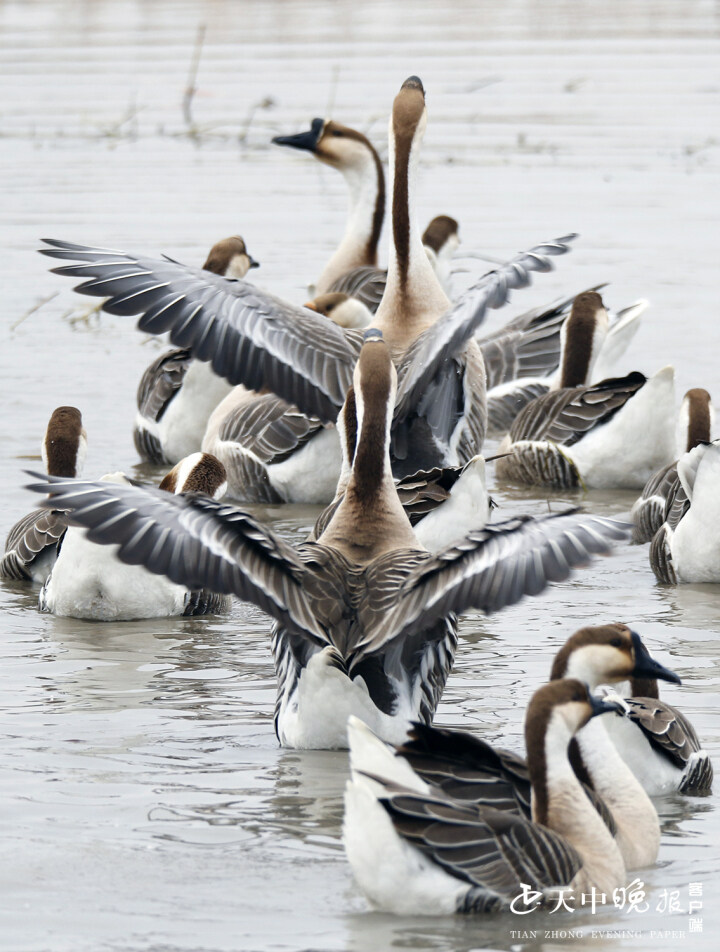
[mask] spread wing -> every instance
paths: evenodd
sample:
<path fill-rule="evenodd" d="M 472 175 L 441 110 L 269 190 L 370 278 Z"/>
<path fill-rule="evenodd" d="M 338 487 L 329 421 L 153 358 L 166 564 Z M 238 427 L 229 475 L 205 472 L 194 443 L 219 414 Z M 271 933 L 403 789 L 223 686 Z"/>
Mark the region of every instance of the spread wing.
<path fill-rule="evenodd" d="M 308 570 L 296 551 L 265 526 L 243 511 L 204 496 L 171 494 L 153 488 L 99 481 L 72 480 L 30 473 L 33 477 L 42 481 L 27 487 L 35 491 L 52 494 L 43 505 L 48 508 L 63 508 L 67 523 L 87 528 L 89 541 L 119 545 L 118 558 L 129 564 L 138 564 L 192 590 L 205 588 L 252 602 L 288 628 L 328 641 L 325 631 L 318 621 L 305 587 Z"/>
<path fill-rule="evenodd" d="M 609 421 L 646 382 L 646 377 L 637 371 L 625 377 L 607 380 L 590 387 L 566 388 L 549 392 L 528 404 L 517 417 L 510 430 L 511 442 L 542 440 L 565 446 L 572 446 L 594 427 Z"/>
<path fill-rule="evenodd" d="M 588 564 L 595 555 L 608 555 L 613 544 L 628 538 L 626 524 L 574 510 L 541 518 L 520 517 L 474 531 L 457 543 L 420 562 L 408 573 L 399 588 L 394 603 L 372 626 L 367 636 L 373 650 L 393 638 L 401 638 L 421 627 L 428 627 L 441 617 L 475 608 L 489 614 L 515 603 L 525 596 L 539 594 L 549 583 L 566 580 L 574 568 Z"/>
<path fill-rule="evenodd" d="M 402 421 L 413 409 L 434 379 L 475 333 L 485 317 L 488 308 L 498 308 L 507 302 L 510 290 L 529 286 L 533 271 L 546 272 L 553 269 L 551 257 L 566 254 L 575 235 L 568 235 L 555 241 L 542 244 L 518 255 L 505 265 L 485 275 L 463 295 L 451 309 L 415 340 L 398 365 L 398 387 L 395 412 L 395 422 Z"/>
<path fill-rule="evenodd" d="M 226 278 L 167 259 L 149 258 L 46 239 L 42 254 L 76 263 L 53 269 L 55 273 L 88 279 L 74 289 L 81 293 L 108 298 L 103 307 L 107 312 L 122 315 L 141 314 L 138 329 L 154 334 L 168 332 L 174 345 L 190 350 L 193 358 L 210 362 L 215 372 L 233 384 L 240 383 L 253 390 L 269 389 L 309 414 L 333 423 L 344 400 L 361 344 L 363 335 L 344 330 L 314 311 L 289 304 L 243 281 Z"/>
<path fill-rule="evenodd" d="M 374 314 L 377 310 L 384 293 L 387 280 L 387 271 L 370 266 L 360 266 L 349 271 L 336 280 L 329 288 L 329 292 L 341 292 L 359 300 Z"/>

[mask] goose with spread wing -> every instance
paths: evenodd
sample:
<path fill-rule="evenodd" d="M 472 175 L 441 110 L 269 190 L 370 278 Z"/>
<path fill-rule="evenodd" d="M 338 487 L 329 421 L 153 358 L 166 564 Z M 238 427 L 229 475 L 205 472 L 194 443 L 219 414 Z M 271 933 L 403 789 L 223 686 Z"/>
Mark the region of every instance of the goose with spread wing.
<path fill-rule="evenodd" d="M 377 331 L 369 331 L 355 370 L 354 385 L 359 435 L 344 499 L 318 540 L 295 549 L 247 513 L 208 499 L 177 496 L 137 487 L 55 479 L 36 484 L 36 491 L 51 492 L 51 504 L 69 510 L 72 523 L 87 527 L 91 541 L 116 544 L 119 557 L 189 587 L 200 586 L 251 601 L 275 619 L 272 646 L 278 681 L 275 725 L 281 744 L 294 747 L 327 748 L 346 746 L 345 724 L 349 713 L 359 714 L 387 739 L 401 741 L 411 720 L 431 721 L 453 663 L 457 640 L 457 615 L 472 607 L 492 613 L 569 576 L 571 570 L 625 537 L 624 527 L 615 521 L 573 512 L 538 519 L 518 518 L 473 533 L 433 556 L 417 542 L 396 492 L 388 452 L 397 377 L 388 348 Z"/>
<path fill-rule="evenodd" d="M 5 553 L 0 561 L 0 578 L 23 580 L 44 583 L 57 557 L 58 549 L 67 528 L 61 513 L 51 509 L 42 508 L 34 510 L 25 516 L 12 527 L 6 540 Z M 49 420 L 41 450 L 47 473 L 53 476 L 72 478 L 80 476 L 85 461 L 87 446 L 87 435 L 83 426 L 81 412 L 75 407 L 63 406 L 55 409 Z"/>
<path fill-rule="evenodd" d="M 498 912 L 503 909 L 523 913 L 557 900 L 559 889 L 574 904 L 593 889 L 608 900 L 616 888 L 625 884 L 626 868 L 618 846 L 604 821 L 586 795 L 568 761 L 568 743 L 593 717 L 616 709 L 615 705 L 594 697 L 582 682 L 566 678 L 543 686 L 531 698 L 525 718 L 525 736 L 532 793 L 532 819 L 514 813 L 455 800 L 419 778 L 403 760 L 395 757 L 364 724 L 354 717 L 348 724 L 351 776 L 346 788 L 343 844 L 357 883 L 374 906 L 400 915 L 425 915 Z"/>
<path fill-rule="evenodd" d="M 394 102 L 390 136 L 393 177 L 393 233 L 388 284 L 374 323 L 384 332 L 398 366 L 400 380 L 393 429 L 393 464 L 398 476 L 439 465 L 459 465 L 480 452 L 485 430 L 485 390 L 482 354 L 473 337 L 489 308 L 503 306 L 511 289 L 528 286 L 532 272 L 551 270 L 551 257 L 567 252 L 570 236 L 538 246 L 483 277 L 451 307 L 426 257 L 410 196 L 427 116 L 422 85 L 414 76 L 405 82 Z M 51 241 L 44 252 L 52 257 L 80 262 L 54 270 L 86 279 L 76 290 L 109 298 L 104 306 L 110 313 L 141 314 L 139 329 L 153 333 L 169 331 L 172 343 L 189 349 L 195 359 L 209 361 L 218 375 L 254 390 L 267 389 L 325 423 L 334 423 L 348 389 L 363 336 L 356 331 L 339 328 L 319 315 L 288 304 L 243 282 L 234 282 L 177 264 Z"/>

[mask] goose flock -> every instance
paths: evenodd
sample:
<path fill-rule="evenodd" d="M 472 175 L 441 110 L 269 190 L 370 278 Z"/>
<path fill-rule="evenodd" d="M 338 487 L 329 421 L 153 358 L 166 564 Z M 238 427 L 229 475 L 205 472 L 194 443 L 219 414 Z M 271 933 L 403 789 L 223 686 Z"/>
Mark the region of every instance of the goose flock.
<path fill-rule="evenodd" d="M 345 232 L 304 306 L 281 299 L 245 280 L 257 263 L 239 235 L 214 244 L 202 267 L 47 238 L 41 253 L 62 262 L 53 271 L 78 280 L 77 292 L 103 298 L 106 312 L 139 316 L 138 329 L 168 336 L 173 348 L 149 365 L 139 384 L 133 438 L 140 459 L 168 470 L 157 487 L 138 484 L 121 473 L 82 479 L 89 444 L 79 408 L 60 406 L 51 416 L 41 448 L 46 472 L 29 474 L 41 504 L 12 527 L 0 575 L 40 586 L 39 611 L 101 621 L 227 612 L 234 598 L 251 602 L 271 618 L 270 645 L 276 673 L 275 732 L 285 748 L 350 750 L 343 842 L 357 884 L 375 907 L 399 914 L 487 913 L 510 908 L 528 888 L 545 904 L 564 892 L 614 894 L 635 870 L 657 862 L 661 830 L 652 796 L 709 793 L 713 767 L 687 717 L 658 697 L 658 680 L 679 684 L 680 677 L 651 657 L 638 631 L 615 621 L 581 629 L 559 647 L 547 680 L 527 700 L 524 753 L 493 746 L 481 737 L 431 726 L 458 649 L 458 617 L 471 609 L 490 614 L 537 594 L 629 540 L 649 546 L 649 565 L 661 584 L 720 582 L 720 440 L 712 440 L 712 397 L 700 387 L 690 390 L 676 413 L 673 368 L 614 375 L 648 302 L 609 312 L 598 285 L 522 315 L 490 334 L 481 333 L 484 319 L 571 249 L 574 234 L 540 243 L 484 275 L 452 302 L 450 268 L 459 243 L 458 221 L 440 214 L 423 229 L 415 214 L 415 182 L 427 117 L 423 84 L 415 75 L 404 82 L 393 103 L 389 127 L 389 256 L 384 270 L 377 256 L 386 207 L 386 178 L 378 152 L 366 136 L 331 119 L 315 118 L 308 131 L 273 139 L 340 171 L 348 187 L 349 207 Z M 487 434 L 504 436 L 494 462 L 497 480 L 537 487 L 541 499 L 550 489 L 632 489 L 641 493 L 626 521 L 569 509 L 535 519 L 522 513 L 493 513 L 483 452 Z M 312 503 L 324 506 L 307 541 L 295 546 L 235 502 Z"/>

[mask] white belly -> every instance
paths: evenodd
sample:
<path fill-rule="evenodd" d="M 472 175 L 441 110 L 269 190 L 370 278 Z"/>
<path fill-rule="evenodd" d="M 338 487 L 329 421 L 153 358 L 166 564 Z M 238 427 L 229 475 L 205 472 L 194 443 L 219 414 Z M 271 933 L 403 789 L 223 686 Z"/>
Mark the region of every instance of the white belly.
<path fill-rule="evenodd" d="M 297 503 L 327 505 L 334 499 L 342 465 L 342 455 L 338 433 L 335 427 L 327 427 L 320 431 L 301 448 L 281 463 L 268 465 L 267 470 L 271 484 L 278 494 L 288 503 Z"/>
<path fill-rule="evenodd" d="M 208 420 L 214 409 L 228 394 L 233 388 L 228 382 L 218 376 L 213 372 L 209 363 L 193 361 L 190 365 L 183 381 L 183 385 L 169 405 L 164 415 L 157 425 L 157 433 L 165 456 L 170 463 L 176 463 L 190 454 L 200 451 Z"/>

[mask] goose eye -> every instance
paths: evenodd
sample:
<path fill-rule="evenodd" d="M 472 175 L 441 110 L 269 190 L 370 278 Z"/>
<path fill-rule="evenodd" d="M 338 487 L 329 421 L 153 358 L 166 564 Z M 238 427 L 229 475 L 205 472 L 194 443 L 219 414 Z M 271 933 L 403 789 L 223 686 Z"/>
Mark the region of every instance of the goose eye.
<path fill-rule="evenodd" d="M 343 133 L 339 130 L 332 130 L 331 134 L 336 137 L 342 137 Z"/>
<path fill-rule="evenodd" d="M 622 641 L 620 637 L 614 637 L 610 642 L 611 646 L 618 648 L 622 647 Z"/>

